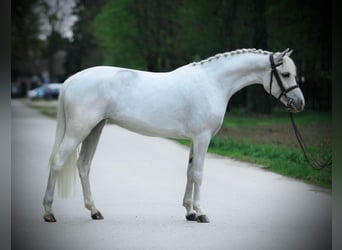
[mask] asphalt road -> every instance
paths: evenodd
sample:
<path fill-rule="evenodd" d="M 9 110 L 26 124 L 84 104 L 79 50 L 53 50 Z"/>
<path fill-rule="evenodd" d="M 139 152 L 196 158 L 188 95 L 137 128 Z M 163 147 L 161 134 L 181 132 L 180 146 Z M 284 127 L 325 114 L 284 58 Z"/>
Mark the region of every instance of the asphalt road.
<path fill-rule="evenodd" d="M 89 212 L 83 206 L 80 182 L 77 182 L 74 196 L 68 199 L 55 198 L 53 207 L 57 223 L 45 223 L 42 218 L 43 212 L 42 202 L 48 175 L 48 168 L 47 164 L 54 138 L 56 122 L 24 106 L 20 101 L 12 101 L 12 249 L 184 249 L 311 249 L 331 249 L 331 191 L 310 185 L 263 170 L 258 166 L 207 154 L 202 189 L 202 206 L 211 221 L 208 225 L 185 221 L 185 210 L 182 206 L 183 193 L 185 189 L 188 149 L 170 140 L 142 136 L 112 125 L 105 125 L 93 163 L 90 176 L 95 204 L 106 219 L 99 221 L 91 220 Z"/>

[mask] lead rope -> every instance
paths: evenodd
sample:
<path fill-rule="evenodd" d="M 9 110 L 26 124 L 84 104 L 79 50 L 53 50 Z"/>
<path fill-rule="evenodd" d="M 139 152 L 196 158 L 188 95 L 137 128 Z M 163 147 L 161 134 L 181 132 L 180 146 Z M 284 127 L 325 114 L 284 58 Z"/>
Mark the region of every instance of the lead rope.
<path fill-rule="evenodd" d="M 322 161 L 314 158 L 312 154 L 311 153 L 307 151 L 307 147 L 302 137 L 298 128 L 295 123 L 292 112 L 288 111 L 291 121 L 297 140 L 303 153 L 306 160 L 311 167 L 316 170 L 322 170 L 323 168 L 327 168 L 332 166 L 332 158 L 331 154 L 327 159 L 325 159 Z"/>
<path fill-rule="evenodd" d="M 322 161 L 315 158 L 313 156 L 307 149 L 308 148 L 305 143 L 302 137 L 298 128 L 295 123 L 292 112 L 289 109 L 289 105 L 290 105 L 292 101 L 291 98 L 287 105 L 290 118 L 294 131 L 296 137 L 302 151 L 307 162 L 313 169 L 317 170 L 321 170 L 324 168 L 331 167 L 332 165 L 332 157 L 331 155 L 326 159 Z M 286 96 L 287 93 L 292 90 L 299 87 L 298 85 L 293 86 L 287 89 L 285 89 L 279 76 L 278 72 L 276 68 L 280 65 L 283 63 L 281 63 L 275 64 L 273 56 L 273 54 L 272 53 L 269 57 L 271 68 L 270 84 L 269 88 L 270 96 L 272 96 L 272 90 L 273 74 L 281 90 L 281 93 L 277 99 L 278 99 L 279 101 L 282 96 Z"/>

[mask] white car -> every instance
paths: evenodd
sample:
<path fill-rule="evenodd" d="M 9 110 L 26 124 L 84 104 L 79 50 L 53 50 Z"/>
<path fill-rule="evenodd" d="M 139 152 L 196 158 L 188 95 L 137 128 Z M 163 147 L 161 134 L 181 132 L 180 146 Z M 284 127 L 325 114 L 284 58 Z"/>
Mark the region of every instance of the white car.
<path fill-rule="evenodd" d="M 39 87 L 28 91 L 27 93 L 27 97 L 30 99 L 57 99 L 59 95 L 61 87 L 62 87 L 62 83 L 48 83 L 50 84 L 45 84 Z"/>

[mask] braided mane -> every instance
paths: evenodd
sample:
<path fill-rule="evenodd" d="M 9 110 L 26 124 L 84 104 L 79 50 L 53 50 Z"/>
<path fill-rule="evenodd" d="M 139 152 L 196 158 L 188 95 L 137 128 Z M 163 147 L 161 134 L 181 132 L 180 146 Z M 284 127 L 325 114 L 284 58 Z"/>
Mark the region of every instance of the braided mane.
<path fill-rule="evenodd" d="M 243 48 L 245 49 L 239 49 L 223 53 L 219 53 L 206 59 L 204 59 L 198 62 L 193 62 L 192 65 L 194 66 L 199 65 L 219 59 L 223 57 L 225 58 L 228 57 L 240 54 L 252 53 L 257 54 L 259 54 L 268 55 L 273 53 L 268 51 L 253 48 L 247 49 Z"/>

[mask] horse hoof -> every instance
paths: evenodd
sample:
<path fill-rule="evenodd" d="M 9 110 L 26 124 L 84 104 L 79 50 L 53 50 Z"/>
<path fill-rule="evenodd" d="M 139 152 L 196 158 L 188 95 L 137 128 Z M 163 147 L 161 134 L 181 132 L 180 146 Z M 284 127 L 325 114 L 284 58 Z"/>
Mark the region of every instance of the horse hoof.
<path fill-rule="evenodd" d="M 53 214 L 47 214 L 43 216 L 44 220 L 47 222 L 56 222 L 56 220 Z"/>
<path fill-rule="evenodd" d="M 100 212 L 96 212 L 96 213 L 91 215 L 92 219 L 95 220 L 100 220 L 104 219 L 101 213 Z"/>
<path fill-rule="evenodd" d="M 197 221 L 197 217 L 196 213 L 192 213 L 187 215 L 186 214 L 186 219 L 189 221 Z"/>
<path fill-rule="evenodd" d="M 207 216 L 205 215 L 201 215 L 197 217 L 197 222 L 202 223 L 209 223 L 210 222 Z"/>

